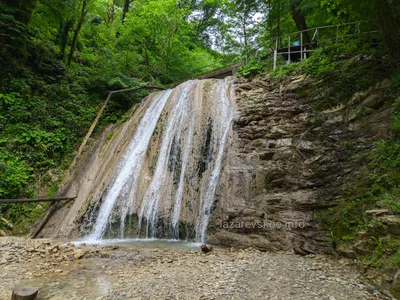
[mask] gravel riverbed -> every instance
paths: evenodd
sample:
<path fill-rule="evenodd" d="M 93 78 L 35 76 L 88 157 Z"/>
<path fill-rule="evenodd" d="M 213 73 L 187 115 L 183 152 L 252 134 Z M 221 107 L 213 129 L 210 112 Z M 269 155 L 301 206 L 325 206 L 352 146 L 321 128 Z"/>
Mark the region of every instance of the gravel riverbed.
<path fill-rule="evenodd" d="M 77 246 L 51 240 L 32 240 L 20 238 L 0 238 L 0 299 L 11 299 L 12 288 L 19 285 L 36 287 L 40 289 L 38 299 L 93 299 L 97 300 L 136 299 L 321 299 L 332 300 L 363 299 L 391 299 L 378 294 L 374 288 L 366 283 L 351 260 L 318 255 L 300 256 L 290 252 L 262 252 L 252 249 L 241 250 L 222 248 L 215 248 L 210 253 L 204 254 L 196 247 L 168 247 L 145 245 L 138 246 L 134 243 L 95 246 L 85 245 Z"/>

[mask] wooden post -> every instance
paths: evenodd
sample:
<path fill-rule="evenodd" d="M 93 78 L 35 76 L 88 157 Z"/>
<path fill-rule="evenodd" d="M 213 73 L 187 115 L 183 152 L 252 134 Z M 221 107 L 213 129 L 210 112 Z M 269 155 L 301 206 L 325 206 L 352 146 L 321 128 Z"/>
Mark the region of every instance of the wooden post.
<path fill-rule="evenodd" d="M 303 57 L 303 33 L 301 30 L 300 35 L 300 61 L 302 61 Z"/>
<path fill-rule="evenodd" d="M 338 31 L 339 27 L 337 24 L 336 29 L 336 44 L 338 41 Z"/>
<path fill-rule="evenodd" d="M 28 287 L 17 287 L 13 290 L 11 300 L 32 300 L 36 298 L 38 294 L 39 290 L 34 288 Z"/>
<path fill-rule="evenodd" d="M 290 50 L 291 46 L 291 39 L 289 34 L 288 36 L 288 60 L 287 64 L 290 64 L 291 62 L 291 48 Z"/>
<path fill-rule="evenodd" d="M 278 43 L 278 39 L 277 37 L 276 42 L 274 53 L 274 63 L 273 70 L 275 70 L 277 65 L 277 57 Z"/>

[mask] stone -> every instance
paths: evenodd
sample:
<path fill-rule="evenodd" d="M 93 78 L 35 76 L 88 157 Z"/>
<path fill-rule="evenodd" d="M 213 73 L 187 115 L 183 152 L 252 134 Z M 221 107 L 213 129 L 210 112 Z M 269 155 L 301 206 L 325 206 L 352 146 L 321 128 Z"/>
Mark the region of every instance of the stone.
<path fill-rule="evenodd" d="M 339 244 L 336 248 L 336 252 L 340 255 L 341 255 L 347 258 L 354 259 L 356 258 L 356 254 L 352 248 L 351 246 L 344 244 Z"/>
<path fill-rule="evenodd" d="M 367 288 L 368 293 L 373 294 L 373 295 L 378 293 L 378 289 L 377 287 L 373 285 L 369 285 Z"/>
<path fill-rule="evenodd" d="M 385 215 L 387 216 L 379 217 L 379 219 L 383 224 L 387 226 L 386 230 L 389 234 L 390 233 L 397 235 L 400 235 L 400 216 L 398 215 Z"/>
<path fill-rule="evenodd" d="M 380 94 L 370 94 L 361 104 L 361 106 L 371 108 L 377 108 L 387 99 L 384 97 Z"/>
<path fill-rule="evenodd" d="M 83 258 L 86 253 L 86 251 L 82 249 L 77 249 L 79 250 L 75 250 L 73 254 L 75 260 L 76 258 L 76 260 L 79 259 Z"/>
<path fill-rule="evenodd" d="M 369 210 L 365 211 L 366 214 L 372 216 L 378 216 L 390 213 L 390 210 L 388 209 L 375 209 L 373 210 Z"/>
<path fill-rule="evenodd" d="M 211 245 L 203 244 L 202 243 L 201 248 L 202 252 L 205 253 L 211 252 L 213 248 Z"/>

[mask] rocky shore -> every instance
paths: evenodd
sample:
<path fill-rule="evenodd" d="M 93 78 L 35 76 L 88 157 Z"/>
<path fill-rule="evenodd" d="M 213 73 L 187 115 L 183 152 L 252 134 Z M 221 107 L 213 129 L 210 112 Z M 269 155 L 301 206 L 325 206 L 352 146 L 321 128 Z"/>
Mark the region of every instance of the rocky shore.
<path fill-rule="evenodd" d="M 131 243 L 92 246 L 83 244 L 78 246 L 51 240 L 34 240 L 18 238 L 0 238 L 0 299 L 10 299 L 12 289 L 20 284 L 40 288 L 39 299 L 101 299 L 105 300 L 118 299 L 323 299 L 331 300 L 354 299 L 392 299 L 384 294 L 379 294 L 376 288 L 366 283 L 357 271 L 353 260 L 321 255 L 298 256 L 293 252 L 261 252 L 252 248 L 239 250 L 224 248 L 215 248 L 209 253 L 203 253 L 198 246 L 194 247 L 187 246 L 155 247 L 141 246 Z"/>

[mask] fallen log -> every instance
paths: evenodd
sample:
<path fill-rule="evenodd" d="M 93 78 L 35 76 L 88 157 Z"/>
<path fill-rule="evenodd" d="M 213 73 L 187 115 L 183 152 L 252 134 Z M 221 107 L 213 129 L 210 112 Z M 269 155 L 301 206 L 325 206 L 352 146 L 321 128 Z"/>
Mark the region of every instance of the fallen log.
<path fill-rule="evenodd" d="M 32 300 L 36 298 L 38 294 L 39 290 L 34 288 L 28 287 L 17 287 L 13 290 L 11 300 Z"/>
<path fill-rule="evenodd" d="M 31 199 L 27 198 L 21 199 L 0 199 L 0 204 L 20 203 L 43 202 L 62 201 L 70 201 L 75 199 L 76 197 L 77 196 L 73 197 L 63 197 L 45 198 L 41 198 Z M 0 220 L 4 221 L 3 219 Z"/>

